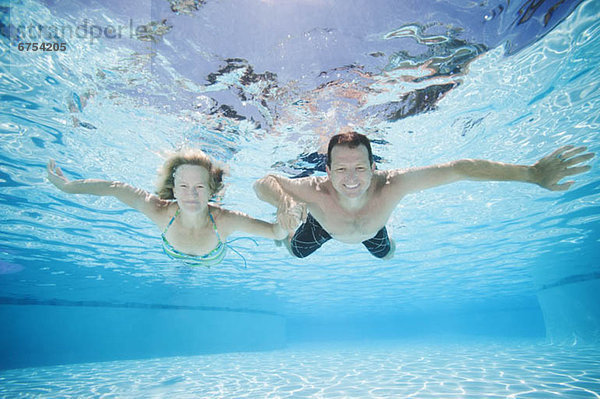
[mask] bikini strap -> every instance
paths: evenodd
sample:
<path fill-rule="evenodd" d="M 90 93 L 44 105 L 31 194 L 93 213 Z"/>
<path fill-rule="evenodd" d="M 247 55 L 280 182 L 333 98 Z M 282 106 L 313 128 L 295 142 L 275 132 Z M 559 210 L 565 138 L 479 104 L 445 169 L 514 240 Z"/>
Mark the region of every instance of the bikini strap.
<path fill-rule="evenodd" d="M 257 241 L 252 238 L 248 237 L 240 237 L 229 240 L 225 243 L 225 245 L 239 256 L 241 257 L 244 263 L 244 269 L 247 269 L 247 262 L 244 256 L 236 249 L 232 246 L 230 244 L 236 241 L 246 239 L 251 241 L 257 246 L 259 245 Z"/>
<path fill-rule="evenodd" d="M 214 219 L 210 211 L 210 207 L 208 210 L 208 213 L 213 226 L 213 228 L 219 242 L 223 242 L 222 241 L 218 232 L 216 224 Z"/>
<path fill-rule="evenodd" d="M 174 221 L 175 219 L 178 215 L 180 211 L 180 208 L 178 208 L 174 215 L 169 222 L 165 228 L 163 232 L 163 235 L 165 235 L 167 231 Z"/>

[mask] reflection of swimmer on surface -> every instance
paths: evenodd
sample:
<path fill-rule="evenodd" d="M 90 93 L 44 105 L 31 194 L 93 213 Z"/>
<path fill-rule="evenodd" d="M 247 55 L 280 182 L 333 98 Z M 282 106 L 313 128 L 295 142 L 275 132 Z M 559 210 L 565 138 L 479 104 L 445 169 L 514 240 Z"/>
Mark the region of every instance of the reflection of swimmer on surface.
<path fill-rule="evenodd" d="M 205 0 L 168 0 L 171 6 L 171 10 L 177 14 L 194 15 L 194 12 L 199 10 L 201 6 L 205 5 Z"/>
<path fill-rule="evenodd" d="M 217 264 L 224 258 L 228 244 L 225 239 L 236 230 L 272 239 L 284 239 L 288 233 L 278 224 L 273 224 L 258 220 L 238 211 L 231 211 L 209 203 L 210 198 L 223 188 L 222 178 L 224 171 L 215 165 L 207 155 L 198 150 L 188 150 L 176 153 L 166 160 L 159 174 L 158 190 L 156 195 L 120 182 L 90 179 L 69 181 L 56 165 L 54 159 L 49 161 L 47 167 L 49 181 L 62 191 L 73 194 L 89 194 L 103 196 L 113 196 L 127 205 L 143 213 L 162 230 L 163 249 L 167 255 L 193 266 L 209 266 Z"/>
<path fill-rule="evenodd" d="M 331 238 L 348 243 L 363 243 L 374 256 L 385 259 L 393 258 L 395 243 L 388 237 L 385 225 L 394 209 L 403 197 L 411 193 L 463 180 L 498 181 L 518 181 L 532 183 L 553 191 L 565 191 L 572 185 L 573 181 L 557 184 L 562 178 L 588 171 L 590 166 L 575 166 L 592 158 L 594 153 L 584 153 L 585 147 L 564 146 L 530 166 L 509 164 L 483 160 L 465 159 L 442 164 L 404 170 L 376 170 L 369 140 L 366 136 L 353 132 L 333 135 L 328 146 L 327 176 L 291 179 L 276 175 L 268 175 L 255 183 L 254 188 L 259 198 L 277 207 L 278 220 L 287 231 L 292 231 L 303 221 L 289 241 L 285 242 L 293 255 L 300 257 L 308 256 Z M 305 206 L 309 213 L 304 217 Z"/>
<path fill-rule="evenodd" d="M 79 118 L 72 114 L 81 113 L 87 104 L 88 100 L 94 95 L 93 91 L 87 91 L 80 96 L 74 92 L 72 94 L 72 98 L 68 102 L 68 108 L 72 115 L 72 121 L 74 127 L 83 127 L 92 130 L 97 128 L 89 123 L 80 121 Z"/>

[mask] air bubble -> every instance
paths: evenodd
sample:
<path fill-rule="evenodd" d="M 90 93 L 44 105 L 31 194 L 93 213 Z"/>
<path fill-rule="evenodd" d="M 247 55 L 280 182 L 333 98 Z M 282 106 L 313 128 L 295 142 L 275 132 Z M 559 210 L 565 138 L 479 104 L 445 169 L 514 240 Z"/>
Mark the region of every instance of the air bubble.
<path fill-rule="evenodd" d="M 488 22 L 494 19 L 495 17 L 503 12 L 504 8 L 502 5 L 498 5 L 498 6 L 491 10 L 483 16 L 485 22 Z"/>

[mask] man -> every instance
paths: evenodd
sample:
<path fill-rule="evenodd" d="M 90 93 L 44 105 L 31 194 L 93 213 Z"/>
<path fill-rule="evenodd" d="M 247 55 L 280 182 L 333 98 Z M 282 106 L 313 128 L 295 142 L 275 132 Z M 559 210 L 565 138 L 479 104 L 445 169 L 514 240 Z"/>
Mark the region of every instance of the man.
<path fill-rule="evenodd" d="M 303 212 L 306 206 L 308 213 L 304 221 L 287 244 L 291 253 L 298 257 L 308 256 L 331 238 L 348 243 L 362 243 L 374 256 L 384 259 L 392 259 L 396 244 L 389 238 L 385 226 L 391 214 L 401 199 L 408 194 L 462 180 L 503 181 L 518 181 L 532 183 L 553 191 L 565 191 L 572 185 L 573 181 L 557 184 L 562 178 L 588 171 L 590 166 L 575 166 L 594 157 L 594 153 L 584 153 L 585 147 L 564 146 L 530 166 L 508 164 L 483 160 L 466 159 L 427 167 L 379 171 L 375 169 L 370 143 L 367 137 L 354 131 L 333 136 L 329 141 L 326 177 L 310 177 L 291 179 L 276 175 L 268 175 L 255 183 L 254 188 L 259 198 L 277 207 L 278 219 L 283 228 L 293 231 L 303 219 Z"/>

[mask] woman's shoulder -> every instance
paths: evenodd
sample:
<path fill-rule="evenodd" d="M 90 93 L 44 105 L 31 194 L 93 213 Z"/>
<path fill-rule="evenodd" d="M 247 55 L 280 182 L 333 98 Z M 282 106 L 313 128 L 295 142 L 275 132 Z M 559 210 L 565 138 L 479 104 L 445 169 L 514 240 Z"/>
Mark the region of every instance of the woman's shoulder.
<path fill-rule="evenodd" d="M 254 219 L 250 217 L 250 216 L 243 212 L 242 211 L 226 209 L 216 205 L 209 204 L 209 208 L 212 216 L 219 228 L 225 229 L 233 231 L 239 229 L 240 225 L 248 222 Z"/>
<path fill-rule="evenodd" d="M 154 220 L 157 225 L 163 230 L 169 222 L 175 215 L 179 208 L 179 207 L 175 201 L 161 200 L 155 204 Z"/>
<path fill-rule="evenodd" d="M 169 216 L 173 216 L 179 207 L 176 201 L 171 201 L 160 199 L 154 203 L 154 209 L 157 215 Z"/>
<path fill-rule="evenodd" d="M 241 212 L 227 209 L 215 204 L 208 204 L 210 213 L 214 219 L 219 221 L 226 222 L 230 220 L 244 214 Z"/>
<path fill-rule="evenodd" d="M 217 229 L 222 240 L 224 240 L 234 231 L 238 230 L 238 226 L 240 222 L 240 217 L 243 217 L 244 213 L 223 208 L 217 205 L 209 204 L 209 209 L 213 219 L 217 227 Z"/>

